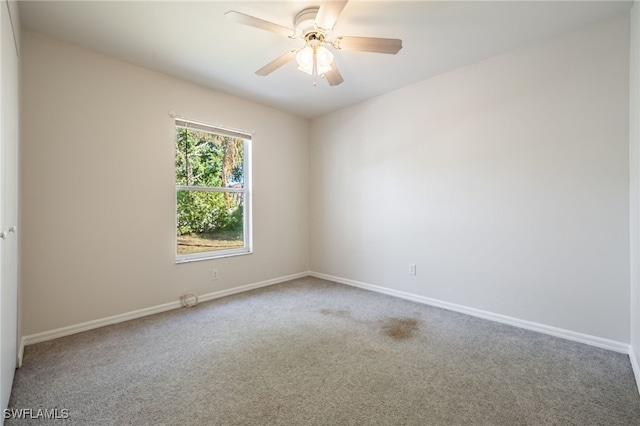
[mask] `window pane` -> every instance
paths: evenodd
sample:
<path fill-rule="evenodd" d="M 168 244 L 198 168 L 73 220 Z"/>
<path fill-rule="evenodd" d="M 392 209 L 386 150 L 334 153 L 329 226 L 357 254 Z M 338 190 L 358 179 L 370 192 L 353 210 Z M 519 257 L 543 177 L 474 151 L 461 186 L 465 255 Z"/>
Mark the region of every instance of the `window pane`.
<path fill-rule="evenodd" d="M 176 157 L 175 161 L 176 177 L 176 185 L 191 186 L 224 187 L 244 188 L 244 172 L 243 168 L 244 150 L 244 140 L 186 128 L 176 127 Z"/>
<path fill-rule="evenodd" d="M 242 248 L 244 244 L 243 214 L 243 193 L 216 192 L 185 190 L 177 190 L 177 251 L 178 255 Z"/>

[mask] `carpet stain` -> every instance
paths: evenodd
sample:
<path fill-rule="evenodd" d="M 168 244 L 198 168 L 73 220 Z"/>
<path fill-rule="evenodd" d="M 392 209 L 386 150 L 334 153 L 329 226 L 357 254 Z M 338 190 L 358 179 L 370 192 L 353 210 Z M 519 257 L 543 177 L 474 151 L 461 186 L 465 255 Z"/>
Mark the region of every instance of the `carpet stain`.
<path fill-rule="evenodd" d="M 321 309 L 320 311 L 323 315 L 332 316 L 343 318 L 347 317 L 350 315 L 350 311 L 342 310 L 325 309 Z"/>
<path fill-rule="evenodd" d="M 405 340 L 413 337 L 416 331 L 418 331 L 418 320 L 414 318 L 404 317 L 398 318 L 392 317 L 386 319 L 383 324 L 381 330 L 386 335 L 397 340 Z"/>

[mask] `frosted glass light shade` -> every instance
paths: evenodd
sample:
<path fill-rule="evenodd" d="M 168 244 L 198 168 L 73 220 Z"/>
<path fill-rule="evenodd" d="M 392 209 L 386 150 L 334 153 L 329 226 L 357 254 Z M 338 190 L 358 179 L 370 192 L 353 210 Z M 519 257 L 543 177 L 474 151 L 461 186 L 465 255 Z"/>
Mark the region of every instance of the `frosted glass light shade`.
<path fill-rule="evenodd" d="M 298 64 L 298 69 L 308 74 L 312 74 L 313 70 L 314 53 L 312 48 L 308 45 L 298 52 L 296 56 L 296 60 Z"/>
<path fill-rule="evenodd" d="M 331 70 L 331 64 L 333 61 L 333 56 L 331 52 L 323 46 L 313 47 L 307 45 L 296 54 L 296 60 L 298 64 L 298 69 L 308 74 L 313 74 L 314 68 L 314 62 L 315 60 L 317 74 L 322 74 Z"/>
<path fill-rule="evenodd" d="M 329 50 L 322 46 L 317 48 L 316 52 L 317 70 L 318 74 L 323 74 L 331 70 L 331 64 L 333 61 L 333 55 Z"/>

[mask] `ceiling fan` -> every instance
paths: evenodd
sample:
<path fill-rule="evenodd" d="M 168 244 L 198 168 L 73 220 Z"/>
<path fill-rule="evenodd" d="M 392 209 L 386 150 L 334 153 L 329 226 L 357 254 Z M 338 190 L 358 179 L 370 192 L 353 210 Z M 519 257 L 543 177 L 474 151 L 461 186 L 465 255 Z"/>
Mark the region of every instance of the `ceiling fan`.
<path fill-rule="evenodd" d="M 292 39 L 301 39 L 306 43 L 303 47 L 289 51 L 256 71 L 258 76 L 266 76 L 296 58 L 298 69 L 313 76 L 322 76 L 332 86 L 339 85 L 344 81 L 333 59 L 333 55 L 327 46 L 337 50 L 358 51 L 378 53 L 395 54 L 402 48 L 402 40 L 398 39 L 344 36 L 334 37 L 332 31 L 340 14 L 349 0 L 328 0 L 321 3 L 320 7 L 306 8 L 296 15 L 293 29 L 232 10 L 225 13 L 225 18 L 229 21 L 251 26 L 286 36 Z"/>

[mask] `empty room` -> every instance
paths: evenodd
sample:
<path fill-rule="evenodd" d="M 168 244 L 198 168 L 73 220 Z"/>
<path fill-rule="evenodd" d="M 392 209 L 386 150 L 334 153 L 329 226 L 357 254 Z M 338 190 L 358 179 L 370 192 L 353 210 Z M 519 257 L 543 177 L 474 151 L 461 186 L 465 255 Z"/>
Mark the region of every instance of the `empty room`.
<path fill-rule="evenodd" d="M 0 83 L 0 392 L 3 424 L 170 425 L 640 425 L 640 3 L 636 1 L 16 1 L 2 0 Z"/>

